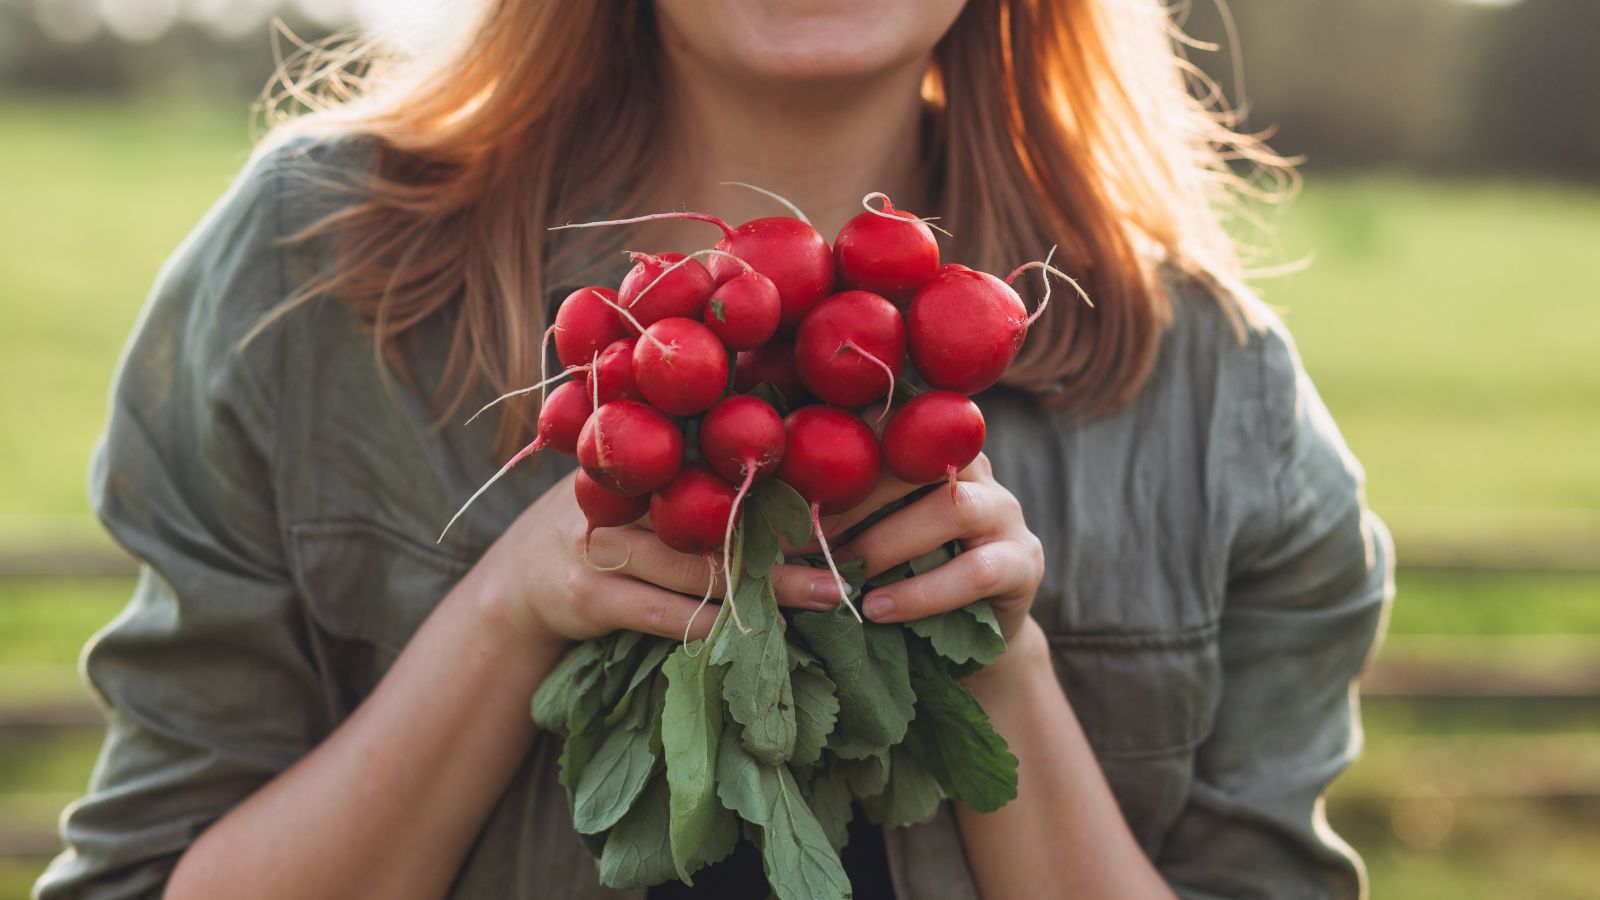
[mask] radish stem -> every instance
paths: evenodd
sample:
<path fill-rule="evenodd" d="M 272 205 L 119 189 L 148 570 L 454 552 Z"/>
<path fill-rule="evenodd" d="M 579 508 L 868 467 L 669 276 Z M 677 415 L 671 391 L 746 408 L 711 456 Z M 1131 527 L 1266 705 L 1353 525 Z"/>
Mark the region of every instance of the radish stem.
<path fill-rule="evenodd" d="M 829 546 L 820 523 L 820 503 L 811 503 L 811 512 L 813 528 L 824 555 L 825 559 L 839 589 L 841 598 L 843 602 L 859 622 L 863 622 L 862 616 L 850 600 L 848 584 L 839 572 L 831 554 Z"/>
<path fill-rule="evenodd" d="M 726 258 L 736 263 L 742 267 L 745 274 L 757 274 L 756 270 L 747 262 L 734 254 L 712 248 L 700 250 L 690 254 L 689 257 L 697 258 L 702 256 Z"/>
<path fill-rule="evenodd" d="M 745 477 L 732 503 L 726 526 L 723 550 L 723 564 L 726 602 L 731 606 L 735 623 L 742 633 L 746 633 L 746 629 L 739 620 L 739 614 L 733 596 L 733 584 L 730 547 L 732 547 L 734 526 L 743 500 L 753 482 L 757 467 L 755 460 L 749 459 L 744 462 Z"/>
<path fill-rule="evenodd" d="M 641 337 L 649 340 L 653 343 L 665 354 L 671 354 L 671 348 L 658 338 L 647 333 L 645 328 L 628 310 L 596 291 L 593 294 L 614 309 L 639 331 Z M 643 290 L 639 296 L 642 297 L 645 292 Z"/>
<path fill-rule="evenodd" d="M 763 194 L 779 202 L 791 211 L 797 219 L 809 225 L 810 221 L 802 211 L 791 201 L 779 194 L 752 184 L 736 181 L 720 182 L 722 186 L 740 186 Z"/>

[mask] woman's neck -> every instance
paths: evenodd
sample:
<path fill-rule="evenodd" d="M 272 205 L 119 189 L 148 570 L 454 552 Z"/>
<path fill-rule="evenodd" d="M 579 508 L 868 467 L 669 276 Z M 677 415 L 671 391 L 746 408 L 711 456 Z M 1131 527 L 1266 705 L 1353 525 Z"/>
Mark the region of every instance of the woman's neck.
<path fill-rule="evenodd" d="M 837 83 L 797 85 L 740 84 L 668 51 L 664 65 L 668 86 L 667 130 L 662 146 L 665 172 L 647 198 L 659 209 L 687 209 L 712 213 L 734 224 L 762 216 L 786 214 L 779 204 L 752 191 L 718 182 L 742 181 L 774 191 L 794 202 L 829 240 L 848 218 L 861 211 L 861 197 L 872 191 L 886 192 L 903 208 L 926 211 L 929 192 L 923 158 L 920 87 L 926 60 L 869 78 Z M 668 221 L 640 235 L 658 249 L 691 250 L 708 245 L 705 225 Z"/>

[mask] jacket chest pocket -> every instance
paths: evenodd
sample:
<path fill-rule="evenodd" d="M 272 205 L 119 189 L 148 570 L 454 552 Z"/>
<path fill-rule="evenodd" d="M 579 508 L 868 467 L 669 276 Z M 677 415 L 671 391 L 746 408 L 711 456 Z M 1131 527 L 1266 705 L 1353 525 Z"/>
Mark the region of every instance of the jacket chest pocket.
<path fill-rule="evenodd" d="M 1147 851 L 1153 851 L 1187 802 L 1193 775 L 1194 751 L 1211 732 L 1222 686 L 1216 624 L 1190 630 L 1131 634 L 1049 634 L 1057 674 L 1130 826 Z"/>
<path fill-rule="evenodd" d="M 322 671 L 325 689 L 337 720 L 347 715 L 377 684 L 428 615 L 451 588 L 471 568 L 469 564 L 370 523 L 354 521 L 312 523 L 294 526 L 291 532 L 294 569 L 307 610 L 313 655 Z"/>

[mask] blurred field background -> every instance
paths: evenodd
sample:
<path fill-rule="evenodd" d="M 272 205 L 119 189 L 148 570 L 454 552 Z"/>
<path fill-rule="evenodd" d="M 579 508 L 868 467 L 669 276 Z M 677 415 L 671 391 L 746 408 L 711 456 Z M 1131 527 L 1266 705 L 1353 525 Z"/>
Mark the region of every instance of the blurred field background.
<path fill-rule="evenodd" d="M 1328 818 L 1367 857 L 1376 898 L 1600 897 L 1600 516 L 1600 73 L 1591 44 L 1600 30 L 1600 4 L 1584 0 L 1464 3 L 1460 0 L 1233 0 L 1253 127 L 1282 126 L 1274 145 L 1308 157 L 1303 197 L 1276 213 L 1270 261 L 1311 260 L 1306 270 L 1260 283 L 1266 298 L 1286 314 L 1309 368 L 1369 475 L 1369 499 L 1395 530 L 1402 569 L 1387 642 L 1365 688 L 1366 756 L 1331 791 Z M 55 848 L 58 813 L 83 789 L 99 743 L 99 718 L 74 669 L 81 645 L 122 607 L 132 568 L 112 550 L 86 512 L 84 473 L 119 350 L 158 267 L 245 160 L 251 140 L 249 101 L 273 67 L 264 18 L 274 11 L 311 36 L 356 20 L 393 22 L 398 3 L 185 3 L 178 0 L 0 0 L 0 898 L 21 897 Z M 1224 19 L 1200 2 L 1189 23 L 1202 39 L 1226 40 Z M 1194 54 L 1237 97 L 1225 54 Z"/>

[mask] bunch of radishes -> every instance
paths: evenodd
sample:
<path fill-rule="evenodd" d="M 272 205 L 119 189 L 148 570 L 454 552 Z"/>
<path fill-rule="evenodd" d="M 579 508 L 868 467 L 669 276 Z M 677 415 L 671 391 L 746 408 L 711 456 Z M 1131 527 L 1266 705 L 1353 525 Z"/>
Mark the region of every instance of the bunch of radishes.
<path fill-rule="evenodd" d="M 875 192 L 830 244 L 802 215 L 759 218 L 735 227 L 700 213 L 668 213 L 562 227 L 595 227 L 673 218 L 703 221 L 723 230 L 716 246 L 691 254 L 631 252 L 634 265 L 616 290 L 595 285 L 574 291 L 562 303 L 549 330 L 563 373 L 495 400 L 523 395 L 565 378 L 541 404 L 535 440 L 512 458 L 467 504 L 520 460 L 543 447 L 578 456 L 575 496 L 592 530 L 629 524 L 647 514 L 660 540 L 680 552 L 706 555 L 730 543 L 743 498 L 756 480 L 776 476 L 810 504 L 816 540 L 833 568 L 818 516 L 846 511 L 869 497 L 885 464 L 896 477 L 915 485 L 950 480 L 979 454 L 985 440 L 985 419 L 969 397 L 1000 380 L 1049 298 L 1030 315 L 1011 282 L 1035 267 L 1077 284 L 1044 261 L 1022 264 L 1005 279 L 941 260 L 931 226 Z M 901 382 L 908 356 L 929 391 Z M 907 401 L 888 416 L 898 390 Z M 846 604 L 849 591 L 834 568 Z"/>

